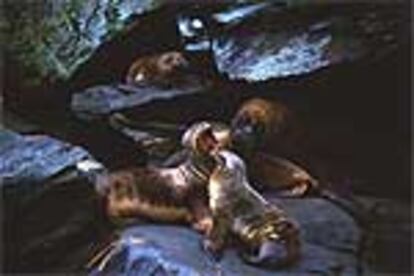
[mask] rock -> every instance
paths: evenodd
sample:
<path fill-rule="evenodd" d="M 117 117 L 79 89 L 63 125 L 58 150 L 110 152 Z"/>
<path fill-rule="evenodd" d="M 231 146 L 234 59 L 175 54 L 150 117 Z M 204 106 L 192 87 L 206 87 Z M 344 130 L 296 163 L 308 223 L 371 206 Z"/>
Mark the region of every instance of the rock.
<path fill-rule="evenodd" d="M 236 3 L 223 5 L 225 3 L 218 4 L 215 8 L 211 6 L 205 7 L 201 10 L 194 9 L 189 12 L 181 12 L 177 19 L 177 26 L 185 46 L 184 47 L 186 51 L 209 51 L 211 46 L 211 32 L 219 25 L 225 25 L 227 29 L 228 27 L 239 23 L 249 17 L 258 13 L 262 10 L 270 6 L 270 3 L 263 2 L 265 3 L 247 4 L 240 4 Z"/>
<path fill-rule="evenodd" d="M 308 199 L 271 199 L 271 201 L 277 205 L 282 207 L 287 213 L 298 221 L 302 230 L 303 237 L 306 241 L 331 250 L 352 254 L 356 253 L 358 249 L 358 244 L 360 237 L 360 230 L 351 217 L 346 213 L 331 203 L 322 199 L 310 198 Z"/>
<path fill-rule="evenodd" d="M 340 63 L 352 61 L 366 57 L 371 59 L 376 58 L 395 48 L 401 40 L 399 32 L 402 20 L 400 14 L 404 8 L 393 6 L 388 7 L 362 5 L 358 6 L 346 5 L 316 5 L 311 7 L 282 8 L 276 4 L 264 9 L 214 38 L 212 46 L 218 69 L 232 80 L 245 80 L 250 82 L 265 81 L 270 79 L 301 75 Z"/>
<path fill-rule="evenodd" d="M 3 249 L 4 265 L 4 273 L 26 273 L 79 272 L 83 269 L 82 264 L 86 263 L 93 247 L 99 240 L 103 238 L 107 229 L 104 219 L 99 207 L 99 202 L 93 185 L 84 178 L 80 177 L 72 170 L 59 176 L 37 183 L 32 183 L 27 181 L 18 183 L 12 187 L 6 185 L 2 190 L 3 199 L 2 206 L 2 220 L 4 239 Z"/>
<path fill-rule="evenodd" d="M 79 147 L 71 145 L 47 136 L 37 135 L 22 136 L 11 132 L 2 130 L 0 134 L 0 175 L 2 179 L 2 185 L 24 182 L 24 181 L 37 182 L 45 180 L 50 177 L 73 165 L 77 162 L 83 159 L 91 158 L 88 152 Z"/>
<path fill-rule="evenodd" d="M 408 274 L 411 272 L 412 248 L 409 241 L 412 235 L 412 208 L 408 202 L 401 202 L 384 198 L 366 197 L 358 197 L 357 199 L 370 213 L 370 224 L 364 245 L 363 252 L 363 256 L 370 268 L 377 273 L 393 273 Z"/>
<path fill-rule="evenodd" d="M 2 196 L 2 212 L 1 221 L 3 226 L 4 242 L 3 252 L 5 260 L 4 272 L 9 273 L 67 271 L 78 271 L 91 249 L 91 245 L 98 240 L 105 228 L 99 206 L 99 202 L 93 185 L 75 169 L 78 161 L 92 159 L 88 152 L 83 149 L 46 136 L 23 136 L 3 129 L 0 133 L 0 169 Z"/>
<path fill-rule="evenodd" d="M 357 260 L 354 249 L 359 233 L 357 228 L 349 217 L 334 206 L 321 200 L 314 199 L 294 200 L 281 199 L 277 201 L 286 211 L 297 219 L 301 226 L 303 244 L 302 259 L 292 268 L 275 271 L 268 271 L 244 264 L 233 249 L 226 250 L 221 261 L 217 264 L 201 250 L 200 243 L 202 237 L 193 231 L 183 227 L 173 226 L 158 226 L 150 225 L 132 226 L 124 231 L 119 239 L 115 243 L 111 251 L 106 254 L 94 264 L 93 275 L 103 275 L 109 273 L 120 273 L 146 275 L 153 275 L 156 271 L 166 275 L 222 275 L 306 275 L 310 274 L 333 275 L 357 275 Z"/>
<path fill-rule="evenodd" d="M 199 86 L 193 86 L 182 88 L 161 89 L 156 87 L 147 86 L 139 87 L 128 85 L 115 85 L 111 86 L 96 86 L 74 94 L 72 98 L 71 107 L 73 112 L 80 118 L 92 118 L 104 115 L 108 115 L 113 112 L 128 108 L 137 107 L 158 101 L 168 100 L 185 95 L 197 94 L 204 92 Z"/>

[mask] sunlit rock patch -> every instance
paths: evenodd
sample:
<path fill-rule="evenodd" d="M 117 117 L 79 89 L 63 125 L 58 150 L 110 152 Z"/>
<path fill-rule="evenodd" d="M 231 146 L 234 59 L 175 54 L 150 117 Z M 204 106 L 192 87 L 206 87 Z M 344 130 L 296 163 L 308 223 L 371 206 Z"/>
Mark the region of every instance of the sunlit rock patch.
<path fill-rule="evenodd" d="M 141 87 L 129 85 L 117 84 L 119 85 L 95 86 L 74 94 L 72 98 L 71 107 L 73 112 L 80 118 L 91 118 L 103 115 L 108 115 L 113 112 L 139 106 L 153 102 L 173 99 L 180 96 L 195 94 L 204 92 L 201 86 L 190 86 L 183 88 L 175 88 L 163 89 L 153 86 L 141 86 Z"/>
<path fill-rule="evenodd" d="M 316 41 L 312 41 L 311 35 L 304 33 L 296 37 L 292 37 L 281 48 L 277 48 L 276 44 L 271 43 L 278 40 L 279 35 L 275 34 L 268 35 L 264 34 L 259 35 L 252 39 L 250 47 L 246 49 L 239 49 L 240 45 L 245 45 L 246 41 L 237 41 L 232 40 L 217 42 L 214 48 L 219 70 L 228 73 L 229 79 L 243 79 L 251 81 L 262 81 L 277 77 L 284 77 L 292 75 L 298 75 L 310 72 L 326 66 L 330 64 L 329 60 L 324 54 L 332 39 L 329 34 L 317 39 Z"/>
<path fill-rule="evenodd" d="M 87 151 L 80 147 L 74 146 L 69 144 L 47 136 L 22 136 L 3 130 L 0 134 L 1 139 L 0 150 L 0 174 L 3 184 L 19 183 L 23 181 L 29 181 L 31 182 L 42 181 L 73 165 L 77 162 L 91 157 Z"/>
<path fill-rule="evenodd" d="M 282 78 L 306 74 L 335 64 L 353 61 L 362 57 L 375 58 L 394 47 L 400 38 L 396 27 L 400 24 L 397 16 L 389 18 L 396 11 L 390 6 L 390 11 L 386 11 L 384 7 L 364 7 L 354 10 L 347 6 L 327 12 L 323 7 L 313 7 L 317 13 L 323 13 L 317 18 L 312 18 L 305 12 L 294 14 L 296 11 L 281 8 L 264 10 L 253 18 L 249 18 L 223 32 L 213 39 L 212 49 L 219 71 L 227 75 L 230 80 L 264 81 L 274 78 Z M 295 20 L 289 18 L 293 13 Z"/>
<path fill-rule="evenodd" d="M 13 59 L 21 64 L 25 73 L 26 80 L 29 85 L 38 85 L 42 79 L 66 79 L 84 62 L 89 58 L 97 47 L 123 29 L 127 18 L 133 14 L 139 14 L 153 8 L 153 1 L 149 0 L 141 1 L 133 1 L 129 0 L 113 1 L 104 0 L 86 1 L 73 0 L 67 1 L 51 1 L 10 1 L 4 5 L 7 12 L 3 26 L 6 31 L 7 41 L 6 49 Z"/>

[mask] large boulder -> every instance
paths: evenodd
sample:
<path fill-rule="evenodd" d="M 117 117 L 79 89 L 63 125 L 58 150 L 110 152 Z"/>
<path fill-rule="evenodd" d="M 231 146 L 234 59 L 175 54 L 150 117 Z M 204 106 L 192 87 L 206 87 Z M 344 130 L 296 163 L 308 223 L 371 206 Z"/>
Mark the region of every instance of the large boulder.
<path fill-rule="evenodd" d="M 93 183 L 89 181 L 88 177 L 76 169 L 79 162 L 86 160 L 93 160 L 89 153 L 83 149 L 47 136 L 25 136 L 2 130 L 0 134 L 0 169 L 2 200 L 2 214 L 1 219 L 4 237 L 3 251 L 4 263 L 3 272 L 9 273 L 38 272 L 79 271 L 83 268 L 80 264 L 85 262 L 93 244 L 101 238 L 101 233 L 105 232 L 104 220 L 100 210 L 100 204 Z"/>
<path fill-rule="evenodd" d="M 218 36 L 214 37 L 212 45 L 215 61 L 220 72 L 227 75 L 231 80 L 245 80 L 251 82 L 264 81 L 302 75 L 327 67 L 360 59 L 374 60 L 395 49 L 401 41 L 400 31 L 403 23 L 403 7 L 396 5 L 338 5 L 328 4 L 324 5 L 284 7 L 278 3 L 261 9 L 254 14 L 225 31 L 219 32 Z"/>
<path fill-rule="evenodd" d="M 164 275 L 263 275 L 302 275 L 315 273 L 329 275 L 337 273 L 344 275 L 356 275 L 358 264 L 355 248 L 359 238 L 359 230 L 350 218 L 338 208 L 322 200 L 315 199 L 289 200 L 276 200 L 287 212 L 298 220 L 301 227 L 303 246 L 302 250 L 303 254 L 302 259 L 293 268 L 276 271 L 268 271 L 244 264 L 233 248 L 226 251 L 221 261 L 217 263 L 201 250 L 200 242 L 203 237 L 191 230 L 176 226 L 156 226 L 150 225 L 132 226 L 126 229 L 108 251 L 97 260 L 92 271 L 92 275 L 116 274 L 120 273 L 142 275 L 153 275 L 157 273 Z"/>

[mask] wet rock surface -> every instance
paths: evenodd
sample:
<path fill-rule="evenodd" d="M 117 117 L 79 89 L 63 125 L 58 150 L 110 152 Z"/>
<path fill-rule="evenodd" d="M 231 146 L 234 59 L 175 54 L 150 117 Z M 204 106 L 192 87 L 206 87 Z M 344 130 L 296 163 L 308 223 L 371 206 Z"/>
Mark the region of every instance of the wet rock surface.
<path fill-rule="evenodd" d="M 359 230 L 349 217 L 337 208 L 322 200 L 314 199 L 293 200 L 279 199 L 277 203 L 284 207 L 288 213 L 298 220 L 301 226 L 303 246 L 303 255 L 301 261 L 292 268 L 275 271 L 268 271 L 244 264 L 239 257 L 235 249 L 227 249 L 222 260 L 216 263 L 201 250 L 200 242 L 202 237 L 193 231 L 182 227 L 172 226 L 155 226 L 151 225 L 131 226 L 125 230 L 110 252 L 96 266 L 92 275 L 104 275 L 108 273 L 127 273 L 143 275 L 150 275 L 159 271 L 167 275 L 285 275 L 314 273 L 330 275 L 336 273 L 347 275 L 357 275 L 357 260 L 354 250 L 349 248 L 354 247 L 359 238 Z M 327 222 L 331 226 L 326 228 Z"/>
<path fill-rule="evenodd" d="M 76 164 L 79 160 L 91 158 L 88 152 L 83 149 L 55 139 L 50 137 L 41 135 L 23 136 L 17 134 L 9 131 L 2 130 L 0 134 L 0 175 L 2 179 L 2 185 L 17 183 L 24 181 L 37 182 L 43 181 L 65 169 Z"/>

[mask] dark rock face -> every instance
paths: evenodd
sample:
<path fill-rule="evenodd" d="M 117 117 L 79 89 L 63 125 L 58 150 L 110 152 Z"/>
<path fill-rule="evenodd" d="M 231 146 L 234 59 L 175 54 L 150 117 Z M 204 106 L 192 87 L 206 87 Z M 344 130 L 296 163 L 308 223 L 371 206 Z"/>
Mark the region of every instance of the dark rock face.
<path fill-rule="evenodd" d="M 328 203 L 318 199 L 288 200 L 276 200 L 291 215 L 298 220 L 301 226 L 303 246 L 303 256 L 299 263 L 292 268 L 278 271 L 267 271 L 244 264 L 238 256 L 234 249 L 227 250 L 220 262 L 216 263 L 201 250 L 200 243 L 202 237 L 194 232 L 181 227 L 169 226 L 136 226 L 128 228 L 114 244 L 111 251 L 98 262 L 93 270 L 93 275 L 104 275 L 108 273 L 121 273 L 141 275 L 153 275 L 157 270 L 166 275 L 213 275 L 221 273 L 220 275 L 299 275 L 317 273 L 330 275 L 336 273 L 347 275 L 355 275 L 357 264 L 356 256 L 353 250 L 359 238 L 359 230 L 350 218 L 344 213 Z M 329 223 L 332 227 L 325 227 Z"/>
<path fill-rule="evenodd" d="M 412 237 L 412 205 L 384 198 L 362 197 L 358 197 L 359 202 L 361 202 L 366 209 L 370 211 L 370 217 L 371 221 L 369 231 L 363 246 L 363 256 L 366 261 L 374 272 L 380 273 L 397 274 L 409 274 L 412 261 L 412 247 L 410 241 Z"/>
<path fill-rule="evenodd" d="M 92 158 L 85 150 L 46 136 L 31 136 L 25 137 L 13 133 L 2 131 L 0 137 L 0 157 L 1 163 L 0 175 L 2 179 L 2 222 L 4 238 L 4 272 L 9 273 L 67 271 L 79 271 L 93 245 L 101 236 L 105 229 L 94 185 L 76 171 L 75 166 L 78 161 Z"/>

